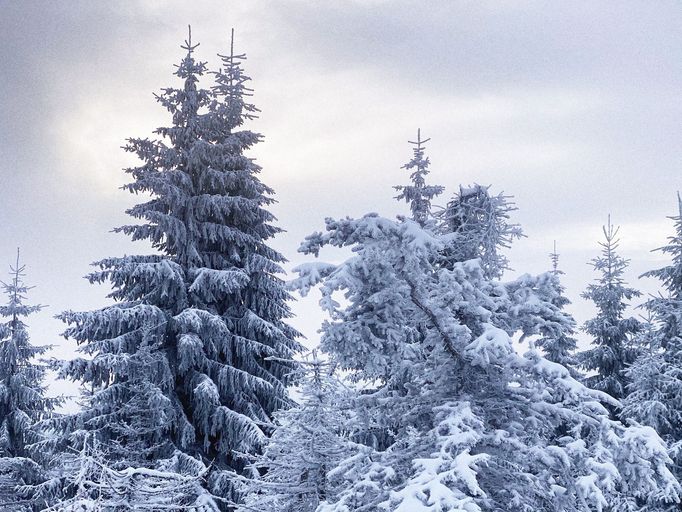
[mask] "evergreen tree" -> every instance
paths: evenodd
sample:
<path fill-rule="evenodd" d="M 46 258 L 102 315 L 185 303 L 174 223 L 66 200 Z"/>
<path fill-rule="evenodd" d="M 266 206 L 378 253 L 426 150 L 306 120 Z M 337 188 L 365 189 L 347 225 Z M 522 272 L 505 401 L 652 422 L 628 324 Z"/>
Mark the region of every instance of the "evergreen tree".
<path fill-rule="evenodd" d="M 633 394 L 625 402 L 624 413 L 627 417 L 656 428 L 671 445 L 676 464 L 676 476 L 682 480 L 682 200 L 678 194 L 678 215 L 670 217 L 675 222 L 675 234 L 669 238 L 668 244 L 658 250 L 670 256 L 672 261 L 668 266 L 647 272 L 644 276 L 657 278 L 662 284 L 666 293 L 648 300 L 645 306 L 651 315 L 655 327 L 648 331 L 649 350 L 644 353 L 631 369 Z"/>
<path fill-rule="evenodd" d="M 46 397 L 44 382 L 46 367 L 34 359 L 49 350 L 50 346 L 36 346 L 31 344 L 24 318 L 41 310 L 43 306 L 26 304 L 27 294 L 30 289 L 24 282 L 25 266 L 21 265 L 18 252 L 15 266 L 10 267 L 12 279 L 7 283 L 1 283 L 7 298 L 6 304 L 0 307 L 0 315 L 5 321 L 0 324 L 0 507 L 4 510 L 36 510 L 45 502 L 39 497 L 33 500 L 25 488 L 44 482 L 48 477 L 46 471 L 47 458 L 31 449 L 33 444 L 40 440 L 41 433 L 36 424 L 49 416 L 61 399 Z"/>
<path fill-rule="evenodd" d="M 669 368 L 665 360 L 658 336 L 654 318 L 650 315 L 646 320 L 637 340 L 642 349 L 638 358 L 625 372 L 628 379 L 628 394 L 624 400 L 621 416 L 624 420 L 634 420 L 642 424 L 651 426 L 659 433 L 665 436 L 670 433 L 673 423 L 682 424 L 682 408 L 676 407 L 676 400 L 682 400 L 682 394 L 672 397 L 668 396 L 667 391 L 674 390 L 677 386 L 682 393 L 682 389 L 675 381 L 674 373 L 668 372 Z"/>
<path fill-rule="evenodd" d="M 597 316 L 586 322 L 583 328 L 593 339 L 592 348 L 580 354 L 580 361 L 583 368 L 589 371 L 596 371 L 596 375 L 589 376 L 584 380 L 588 386 L 605 392 L 617 399 L 623 399 L 627 393 L 627 378 L 625 371 L 638 355 L 638 349 L 633 342 L 633 338 L 641 329 L 640 323 L 635 317 L 624 317 L 630 299 L 641 296 L 638 290 L 626 286 L 622 275 L 630 262 L 617 254 L 619 241 L 617 237 L 619 229 L 611 225 L 610 216 L 607 225 L 603 227 L 605 241 L 599 243 L 602 248 L 601 256 L 592 260 L 592 266 L 600 275 L 596 283 L 590 284 L 582 296 L 586 299 L 593 301 L 597 309 Z"/>
<path fill-rule="evenodd" d="M 390 220 L 371 213 L 359 219 L 326 219 L 326 232 L 309 235 L 299 251 L 317 256 L 325 247 L 350 248 L 354 256 L 337 264 L 315 263 L 300 265 L 293 286 L 305 293 L 318 285 L 322 296 L 320 304 L 331 318 L 322 325 L 321 347 L 351 378 L 374 385 L 358 399 L 355 413 L 363 430 L 352 434 L 363 442 L 330 476 L 343 490 L 319 505 L 318 512 L 380 511 L 427 512 L 502 510 L 511 511 L 640 510 L 645 504 L 679 503 L 680 486 L 666 466 L 671 462 L 664 444 L 651 427 L 629 426 L 610 419 L 604 404 L 617 404 L 608 394 L 582 386 L 562 365 L 546 360 L 533 348 L 522 356 L 515 352 L 511 336 L 536 336 L 572 323 L 557 304 L 556 282 L 552 274 L 524 275 L 505 284 L 489 276 L 502 268 L 483 264 L 480 230 L 474 230 L 469 241 L 461 230 L 457 235 L 462 242 L 480 250 L 463 262 L 453 259 L 452 234 L 409 219 Z M 490 237 L 488 247 L 499 247 L 503 242 Z"/>
<path fill-rule="evenodd" d="M 176 460 L 178 473 L 196 476 L 210 468 L 206 477 L 209 490 L 223 500 L 234 500 L 234 476 L 263 445 L 275 410 L 290 404 L 285 385 L 293 364 L 287 362 L 299 348 L 298 333 L 285 322 L 291 315 L 287 302 L 290 297 L 279 276 L 284 257 L 266 244 L 279 231 L 266 207 L 272 203 L 272 191 L 257 178 L 260 169 L 246 153 L 262 136 L 241 127 L 258 112 L 245 98 L 250 94 L 242 67 L 244 55 L 221 56 L 223 68 L 213 74 L 215 86 L 207 90 L 198 83 L 208 73 L 205 63 L 195 60 L 191 36 L 182 47 L 186 54 L 174 73 L 183 84 L 165 89 L 155 98 L 172 115 L 172 125 L 156 129 L 157 138 L 129 139 L 126 150 L 137 155 L 143 164 L 127 170 L 134 180 L 124 188 L 133 193 L 152 197 L 127 211 L 140 222 L 117 229 L 137 240 L 148 240 L 156 254 L 104 259 L 96 264 L 100 269 L 87 277 L 92 283 L 111 282 L 114 304 L 95 311 L 62 313 L 61 317 L 69 326 L 64 335 L 77 341 L 84 355 L 61 366 L 61 375 L 82 382 L 93 390 L 84 410 L 60 423 L 60 442 L 80 449 L 87 433 L 94 433 L 112 470 L 156 467 L 163 461 Z"/>
<path fill-rule="evenodd" d="M 265 476 L 248 481 L 248 494 L 243 511 L 258 510 L 264 512 L 314 512 L 320 503 L 326 500 L 334 500 L 338 490 L 329 475 L 349 452 L 348 443 L 342 436 L 348 417 L 341 408 L 346 394 L 345 388 L 335 377 L 332 367 L 313 352 L 311 360 L 303 362 L 301 397 L 298 406 L 276 413 L 277 427 L 262 455 L 253 467 Z"/>
<path fill-rule="evenodd" d="M 544 356 L 549 360 L 560 364 L 568 369 L 572 377 L 577 379 L 581 377 L 580 372 L 576 369 L 577 363 L 574 353 L 577 347 L 577 342 L 574 337 L 575 331 L 575 322 L 571 316 L 566 323 L 561 325 L 561 329 L 556 332 L 551 332 L 537 340 L 537 345 L 543 349 Z M 554 304 L 562 310 L 572 302 L 564 294 L 565 288 L 561 283 L 560 277 L 563 273 L 558 267 L 559 255 L 556 251 L 556 242 L 554 242 L 554 248 L 552 253 L 550 253 L 550 259 L 552 263 L 552 269 L 551 273 L 555 281 L 555 287 L 558 291 Z"/>
<path fill-rule="evenodd" d="M 431 216 L 431 200 L 442 193 L 444 188 L 438 185 L 426 185 L 425 178 L 429 173 L 428 168 L 430 164 L 428 157 L 424 157 L 425 148 L 424 144 L 430 141 L 430 139 L 422 140 L 420 129 L 418 129 L 417 138 L 416 142 L 409 141 L 409 143 L 414 145 L 413 152 L 413 157 L 403 168 L 411 172 L 410 177 L 411 184 L 403 186 L 395 186 L 394 188 L 400 192 L 396 199 L 405 201 L 410 204 L 413 219 L 421 225 L 424 225 Z"/>

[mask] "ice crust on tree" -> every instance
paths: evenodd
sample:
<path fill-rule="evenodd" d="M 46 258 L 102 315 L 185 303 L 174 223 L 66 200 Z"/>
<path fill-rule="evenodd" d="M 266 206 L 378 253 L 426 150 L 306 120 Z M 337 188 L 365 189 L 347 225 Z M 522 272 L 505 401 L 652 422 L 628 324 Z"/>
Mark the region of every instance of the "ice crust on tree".
<path fill-rule="evenodd" d="M 448 245 L 449 259 L 460 261 L 479 259 L 482 268 L 487 276 L 499 278 L 508 267 L 508 261 L 502 250 L 510 248 L 514 240 L 524 236 L 519 225 L 509 222 L 512 212 L 517 209 L 509 196 L 503 194 L 491 195 L 488 187 L 477 184 L 467 187 L 460 186 L 459 191 L 447 204 L 446 208 L 435 214 L 439 220 L 439 232 L 442 238 Z"/>

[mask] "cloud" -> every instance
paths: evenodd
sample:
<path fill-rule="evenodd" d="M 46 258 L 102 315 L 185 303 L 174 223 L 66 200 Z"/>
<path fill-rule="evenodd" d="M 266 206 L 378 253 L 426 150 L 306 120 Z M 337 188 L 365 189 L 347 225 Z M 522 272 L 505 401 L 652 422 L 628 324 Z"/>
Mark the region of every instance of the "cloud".
<path fill-rule="evenodd" d="M 301 54 L 318 64 L 335 69 L 342 67 L 380 67 L 388 72 L 393 83 L 403 80 L 415 83 L 421 78 L 423 89 L 444 88 L 448 90 L 474 89 L 487 90 L 503 87 L 527 87 L 542 84 L 563 85 L 568 81 L 584 86 L 608 82 L 656 84 L 651 74 L 673 74 L 679 81 L 680 69 L 672 67 L 669 58 L 676 47 L 676 29 L 682 15 L 674 2 L 660 3 L 655 10 L 636 2 L 622 2 L 616 7 L 609 4 L 584 1 L 548 5 L 535 1 L 507 2 L 462 2 L 434 1 L 425 6 L 409 0 L 395 2 L 352 4 L 337 1 L 314 4 L 307 2 L 280 2 L 276 8 L 283 25 L 288 25 Z"/>
<path fill-rule="evenodd" d="M 300 261 L 295 249 L 306 234 L 322 227 L 322 218 L 378 211 L 388 216 L 408 210 L 394 201 L 392 185 L 407 181 L 401 166 L 410 158 L 409 141 L 419 126 L 428 138 L 433 182 L 445 184 L 451 194 L 459 183 L 484 183 L 514 195 L 519 208 L 515 217 L 530 235 L 511 252 L 513 266 L 523 272 L 545 271 L 552 240 L 558 241 L 570 294 L 574 298 L 594 276 L 586 262 L 597 254 L 601 226 L 609 212 L 622 227 L 624 256 L 632 258 L 631 283 L 644 270 L 664 263 L 663 255 L 647 252 L 665 241 L 676 206 L 674 191 L 680 188 L 682 91 L 680 59 L 682 12 L 676 2 L 658 2 L 655 7 L 628 1 L 615 4 L 583 1 L 562 3 L 489 1 L 334 1 L 164 2 L 152 0 L 119 3 L 79 0 L 66 3 L 30 1 L 5 3 L 0 21 L 0 119 L 0 183 L 2 187 L 0 254 L 10 260 L 17 244 L 23 247 L 36 299 L 52 307 L 32 324 L 38 342 L 59 343 L 60 323 L 48 317 L 66 308 L 85 309 L 105 304 L 106 287 L 92 287 L 81 279 L 91 260 L 149 249 L 108 231 L 127 221 L 123 212 L 136 199 L 116 188 L 127 179 L 120 169 L 135 162 L 119 148 L 127 136 L 146 136 L 169 119 L 151 94 L 174 82 L 172 72 L 182 53 L 179 47 L 191 23 L 199 57 L 216 65 L 215 53 L 227 51 L 230 28 L 236 27 L 237 47 L 250 55 L 245 69 L 254 78 L 255 100 L 263 115 L 250 126 L 266 137 L 251 153 L 263 167 L 262 179 L 277 190 L 276 215 L 288 233 L 274 242 L 291 260 Z M 318 321 L 313 303 L 299 303 L 297 325 L 314 340 Z M 582 321 L 590 314 L 589 306 L 576 299 L 575 312 Z M 74 345 L 61 343 L 60 354 L 71 354 Z"/>

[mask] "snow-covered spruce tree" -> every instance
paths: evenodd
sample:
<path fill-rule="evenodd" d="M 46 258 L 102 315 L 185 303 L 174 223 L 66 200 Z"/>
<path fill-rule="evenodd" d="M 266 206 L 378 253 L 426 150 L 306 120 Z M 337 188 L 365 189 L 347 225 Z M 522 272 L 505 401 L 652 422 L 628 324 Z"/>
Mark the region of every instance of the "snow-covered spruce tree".
<path fill-rule="evenodd" d="M 537 334 L 540 325 L 562 318 L 556 306 L 542 298 L 542 287 L 551 286 L 551 279 L 526 277 L 504 284 L 486 279 L 477 260 L 454 264 L 451 270 L 439 264 L 443 241 L 411 220 L 393 221 L 369 214 L 361 219 L 329 220 L 327 234 L 315 234 L 307 240 L 302 249 L 313 254 L 325 245 L 352 246 L 356 256 L 338 265 L 307 264 L 298 268 L 301 275 L 296 284 L 304 291 L 319 281 L 323 295 L 322 304 L 333 318 L 323 326 L 322 347 L 357 378 L 378 383 L 376 390 L 364 397 L 365 414 L 371 419 L 367 429 L 388 428 L 390 441 L 358 452 L 350 464 L 342 464 L 331 477 L 346 482 L 337 502 L 323 503 L 319 510 L 438 510 L 572 511 L 577 510 L 625 510 L 647 500 L 678 500 L 679 486 L 665 466 L 670 461 L 664 445 L 651 428 L 629 427 L 611 420 L 601 402 L 616 404 L 608 395 L 582 386 L 560 365 L 547 361 L 535 349 L 520 357 L 513 349 L 511 333 Z M 351 305 L 342 308 L 333 296 L 336 289 L 345 293 Z M 425 329 L 422 336 L 414 336 L 418 329 Z"/>
<path fill-rule="evenodd" d="M 579 354 L 579 360 L 584 370 L 597 371 L 595 375 L 588 376 L 584 381 L 589 387 L 605 392 L 617 399 L 621 399 L 627 395 L 627 377 L 624 372 L 635 360 L 639 351 L 632 339 L 641 329 L 641 324 L 635 317 L 625 317 L 628 301 L 641 295 L 638 290 L 626 286 L 622 275 L 630 262 L 617 254 L 618 244 L 618 229 L 612 225 L 609 217 L 607 225 L 603 227 L 605 242 L 598 242 L 602 248 L 601 256 L 593 259 L 591 264 L 600 275 L 596 283 L 590 284 L 581 297 L 592 301 L 597 309 L 597 315 L 584 324 L 583 330 L 592 337 L 592 348 Z"/>
<path fill-rule="evenodd" d="M 44 382 L 46 367 L 35 359 L 49 350 L 50 346 L 36 346 L 31 344 L 24 318 L 41 310 L 43 306 L 26 304 L 27 294 L 30 289 L 24 282 L 25 266 L 21 265 L 18 250 L 16 264 L 11 267 L 11 281 L 1 284 L 8 299 L 6 304 L 0 307 L 0 389 L 0 509 L 20 511 L 37 509 L 44 504 L 42 498 L 34 499 L 22 490 L 24 486 L 40 484 L 49 478 L 46 472 L 47 458 L 31 449 L 31 445 L 40 440 L 40 432 L 36 425 L 51 414 L 60 399 L 46 396 Z"/>
<path fill-rule="evenodd" d="M 682 479 L 682 200 L 678 193 L 678 215 L 671 217 L 675 224 L 675 234 L 670 237 L 667 245 L 658 249 L 672 258 L 671 263 L 665 267 L 647 272 L 643 276 L 658 278 L 662 284 L 666 293 L 648 300 L 646 306 L 656 327 L 648 335 L 649 348 L 634 365 L 631 373 L 633 377 L 632 394 L 625 402 L 624 414 L 628 417 L 655 427 L 672 446 L 676 464 L 676 475 Z"/>
<path fill-rule="evenodd" d="M 214 74 L 214 86 L 207 90 L 198 84 L 207 73 L 205 64 L 194 59 L 195 47 L 189 39 L 182 48 L 187 52 L 174 74 L 182 81 L 180 88 L 167 87 L 156 98 L 172 115 L 172 125 L 155 130 L 156 138 L 129 139 L 126 150 L 138 156 L 143 164 L 127 170 L 134 180 L 124 188 L 136 194 L 149 194 L 152 198 L 127 210 L 139 223 L 117 228 L 135 240 L 148 240 L 156 250 L 155 254 L 104 259 L 96 264 L 100 269 L 87 277 L 92 283 L 111 282 L 113 305 L 89 312 L 66 311 L 60 316 L 69 326 L 64 335 L 77 341 L 84 355 L 61 366 L 62 376 L 82 382 L 93 390 L 83 410 L 60 424 L 62 444 L 84 438 L 83 432 L 95 433 L 112 469 L 156 467 L 160 460 L 177 460 L 177 472 L 197 475 L 208 467 L 207 488 L 219 498 L 233 499 L 233 477 L 263 445 L 274 411 L 291 403 L 285 388 L 293 363 L 286 363 L 299 348 L 298 333 L 285 322 L 290 315 L 289 294 L 278 276 L 284 257 L 268 246 L 268 240 L 280 231 L 266 208 L 272 201 L 272 191 L 257 178 L 260 169 L 246 153 L 262 136 L 241 127 L 258 110 L 245 100 L 249 93 L 241 64 L 245 57 L 234 53 L 221 57 L 223 68 Z"/>
<path fill-rule="evenodd" d="M 265 512 L 312 512 L 325 500 L 334 501 L 338 490 L 328 476 L 349 453 L 349 442 L 342 436 L 348 422 L 348 415 L 343 409 L 350 393 L 336 377 L 330 364 L 322 360 L 313 352 L 310 359 L 303 362 L 300 378 L 301 386 L 299 404 L 293 408 L 276 413 L 277 427 L 262 455 L 253 467 L 257 475 L 246 483 L 248 491 L 243 512 L 254 510 Z"/>
<path fill-rule="evenodd" d="M 413 152 L 413 158 L 402 167 L 410 172 L 411 185 L 401 185 L 393 187 L 400 193 L 395 199 L 409 203 L 412 214 L 412 218 L 421 225 L 424 225 L 428 219 L 432 217 L 431 212 L 431 200 L 443 192 L 444 187 L 437 185 L 427 185 L 425 179 L 429 172 L 428 168 L 430 164 L 429 158 L 424 156 L 425 148 L 424 144 L 430 141 L 430 139 L 422 140 L 420 128 L 418 129 L 417 136 L 417 141 L 409 143 L 414 145 Z"/>
<path fill-rule="evenodd" d="M 644 320 L 643 327 L 637 337 L 637 343 L 641 348 L 639 356 L 625 371 L 628 380 L 627 387 L 628 394 L 622 401 L 623 406 L 620 412 L 620 418 L 627 423 L 635 422 L 652 427 L 668 444 L 668 453 L 673 461 L 672 470 L 679 482 L 682 478 L 681 464 L 682 444 L 679 438 L 673 434 L 674 425 L 682 424 L 682 411 L 679 404 L 682 403 L 682 387 L 680 379 L 680 371 L 670 371 L 671 367 L 665 360 L 664 353 L 661 347 L 656 322 L 649 311 Z M 651 512 L 673 512 L 679 510 L 679 505 L 667 504 L 660 504 L 657 508 L 651 507 Z"/>
<path fill-rule="evenodd" d="M 682 424 L 682 409 L 676 405 L 682 401 L 682 387 L 676 380 L 675 374 L 670 372 L 664 357 L 653 316 L 650 314 L 644 323 L 641 331 L 637 336 L 637 341 L 641 349 L 640 354 L 633 364 L 625 370 L 628 381 L 627 387 L 628 394 L 623 400 L 623 407 L 620 414 L 624 421 L 634 420 L 642 424 L 651 426 L 659 433 L 666 437 L 669 433 L 672 425 L 671 419 L 678 424 Z M 668 392 L 677 388 L 678 394 L 671 397 Z"/>
<path fill-rule="evenodd" d="M 321 348 L 354 379 L 376 385 L 358 399 L 356 414 L 366 427 L 353 435 L 365 443 L 328 476 L 344 490 L 318 507 L 318 512 L 383 511 L 420 512 L 539 511 L 640 510 L 646 503 L 679 501 L 680 486 L 666 467 L 670 462 L 665 445 L 651 427 L 627 426 L 610 419 L 604 404 L 617 404 L 608 394 L 587 388 L 575 380 L 563 366 L 547 360 L 534 348 L 522 356 L 515 352 L 511 335 L 536 336 L 559 324 L 571 323 L 557 304 L 554 275 L 526 276 L 504 283 L 489 277 L 502 271 L 493 267 L 483 268 L 481 256 L 459 262 L 452 257 L 452 235 L 405 218 L 393 220 L 370 214 L 358 219 L 326 220 L 326 233 L 314 233 L 306 239 L 299 250 L 316 256 L 327 246 L 351 248 L 354 256 L 338 264 L 313 262 L 299 266 L 292 286 L 304 293 L 318 285 L 322 293 L 321 305 L 331 318 L 322 325 Z M 491 240 L 494 248 L 502 242 Z"/>
<path fill-rule="evenodd" d="M 572 377 L 577 379 L 581 377 L 580 372 L 576 369 L 577 363 L 575 355 L 575 351 L 577 347 L 577 342 L 574 337 L 575 331 L 575 322 L 571 316 L 566 323 L 561 325 L 559 330 L 555 332 L 548 332 L 536 341 L 536 345 L 542 348 L 544 356 L 549 360 L 560 364 L 568 369 Z M 551 272 L 555 279 L 555 287 L 558 291 L 554 304 L 563 310 L 566 306 L 570 304 L 570 300 L 564 294 L 565 288 L 561 283 L 560 277 L 564 272 L 558 269 L 559 255 L 556 250 L 556 242 L 554 242 L 554 248 L 552 253 L 550 253 L 550 259 L 552 263 L 552 270 Z"/>

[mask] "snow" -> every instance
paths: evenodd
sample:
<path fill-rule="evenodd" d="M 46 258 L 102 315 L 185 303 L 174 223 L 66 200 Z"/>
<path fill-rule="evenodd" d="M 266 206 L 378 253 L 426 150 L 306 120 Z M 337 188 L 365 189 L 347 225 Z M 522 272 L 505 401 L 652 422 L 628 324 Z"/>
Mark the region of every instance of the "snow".
<path fill-rule="evenodd" d="M 464 348 L 463 353 L 465 358 L 469 359 L 472 365 L 484 367 L 493 364 L 502 364 L 506 363 L 513 352 L 512 342 L 508 334 L 504 331 L 489 324 L 484 323 L 482 326 L 485 330 L 483 334 Z"/>

